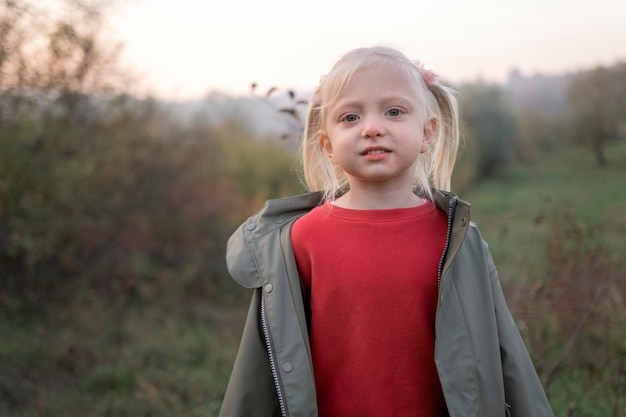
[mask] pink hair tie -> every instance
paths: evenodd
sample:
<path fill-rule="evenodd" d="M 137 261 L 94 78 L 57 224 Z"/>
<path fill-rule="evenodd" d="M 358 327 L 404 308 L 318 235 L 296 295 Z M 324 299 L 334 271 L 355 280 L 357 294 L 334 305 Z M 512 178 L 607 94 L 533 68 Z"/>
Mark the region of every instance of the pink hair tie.
<path fill-rule="evenodd" d="M 438 79 L 438 75 L 431 70 L 425 68 L 423 63 L 416 61 L 415 64 L 426 86 L 441 85 Z"/>

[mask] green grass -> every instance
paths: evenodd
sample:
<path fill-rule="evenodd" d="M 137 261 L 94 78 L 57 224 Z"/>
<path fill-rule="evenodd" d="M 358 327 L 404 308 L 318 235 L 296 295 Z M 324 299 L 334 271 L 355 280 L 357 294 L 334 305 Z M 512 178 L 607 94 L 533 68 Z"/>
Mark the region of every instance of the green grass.
<path fill-rule="evenodd" d="M 555 219 L 580 225 L 587 229 L 589 239 L 606 247 L 613 259 L 624 267 L 624 260 L 622 254 L 626 252 L 626 241 L 623 237 L 626 232 L 626 142 L 609 144 L 607 152 L 610 157 L 609 167 L 598 168 L 590 152 L 581 148 L 570 149 L 544 155 L 529 166 L 514 166 L 501 171 L 498 177 L 481 183 L 479 187 L 463 195 L 472 205 L 472 218 L 479 226 L 483 235 L 489 244 L 503 281 L 532 281 L 544 278 L 546 273 L 545 256 L 545 242 L 551 235 L 550 221 Z"/>
<path fill-rule="evenodd" d="M 212 305 L 211 300 L 172 300 L 121 307 L 92 299 L 86 302 L 60 307 L 50 314 L 46 322 L 15 323 L 2 318 L 0 332 L 3 342 L 0 348 L 0 415 L 7 416 L 212 416 L 217 415 L 236 350 L 244 317 L 240 307 Z"/>

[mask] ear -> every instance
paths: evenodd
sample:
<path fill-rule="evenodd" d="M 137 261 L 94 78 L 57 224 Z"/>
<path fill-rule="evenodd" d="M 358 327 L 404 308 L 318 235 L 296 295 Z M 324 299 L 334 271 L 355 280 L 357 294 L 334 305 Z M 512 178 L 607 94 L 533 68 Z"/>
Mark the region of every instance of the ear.
<path fill-rule="evenodd" d="M 423 153 L 427 151 L 431 144 L 433 140 L 435 132 L 437 128 L 437 121 L 434 117 L 425 122 L 423 130 L 423 135 L 421 152 Z"/>
<path fill-rule="evenodd" d="M 320 145 L 324 150 L 330 160 L 334 162 L 333 157 L 333 150 L 331 141 L 326 132 L 322 131 L 321 130 L 318 134 L 318 138 Z"/>

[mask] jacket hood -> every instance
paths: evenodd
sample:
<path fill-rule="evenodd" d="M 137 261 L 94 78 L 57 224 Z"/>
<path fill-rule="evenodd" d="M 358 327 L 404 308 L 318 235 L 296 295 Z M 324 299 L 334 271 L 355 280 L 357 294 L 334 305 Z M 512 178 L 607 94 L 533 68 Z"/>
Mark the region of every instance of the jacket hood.
<path fill-rule="evenodd" d="M 233 279 L 245 288 L 256 288 L 263 285 L 256 256 L 252 249 L 256 241 L 290 223 L 323 202 L 323 193 L 316 192 L 290 197 L 268 200 L 260 210 L 249 218 L 242 224 L 228 240 L 226 258 L 227 267 Z"/>

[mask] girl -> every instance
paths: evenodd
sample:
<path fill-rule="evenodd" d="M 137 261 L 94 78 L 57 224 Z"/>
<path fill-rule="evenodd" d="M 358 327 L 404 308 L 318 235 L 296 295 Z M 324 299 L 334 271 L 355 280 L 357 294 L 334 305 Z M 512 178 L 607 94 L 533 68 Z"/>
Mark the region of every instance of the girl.
<path fill-rule="evenodd" d="M 268 201 L 263 209 L 245 222 L 228 242 L 227 263 L 232 277 L 244 287 L 255 288 L 239 351 L 221 409 L 221 416 L 493 416 L 540 417 L 553 415 L 523 341 L 508 310 L 490 254 L 475 225 L 469 222 L 469 205 L 448 191 L 459 141 L 458 114 L 453 91 L 440 84 L 435 75 L 391 48 L 377 47 L 351 51 L 337 62 L 316 90 L 308 112 L 303 147 L 303 162 L 306 184 L 312 192 L 306 195 Z"/>

